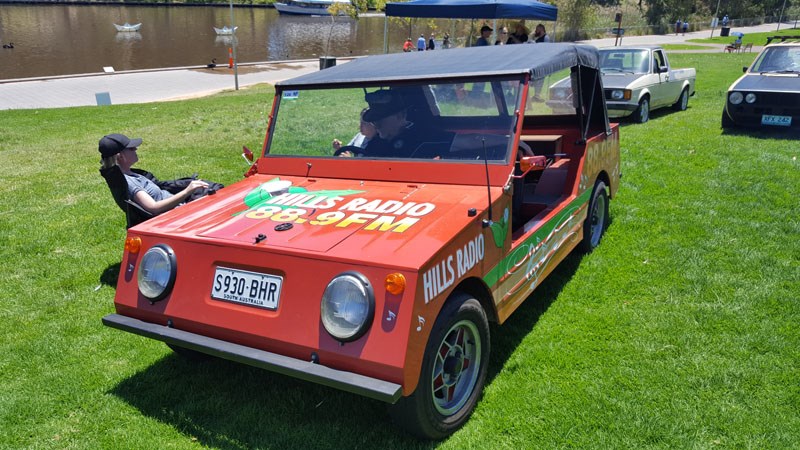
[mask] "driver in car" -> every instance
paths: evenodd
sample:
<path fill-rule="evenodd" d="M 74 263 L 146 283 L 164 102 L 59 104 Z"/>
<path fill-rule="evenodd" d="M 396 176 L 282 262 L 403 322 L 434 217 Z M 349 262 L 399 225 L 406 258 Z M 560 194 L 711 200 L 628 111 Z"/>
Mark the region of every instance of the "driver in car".
<path fill-rule="evenodd" d="M 350 141 L 346 146 L 343 146 L 339 139 L 334 139 L 332 143 L 335 152 L 333 156 L 350 157 L 357 156 L 355 155 L 361 151 L 355 149 L 355 148 L 364 149 L 370 141 L 374 139 L 377 134 L 377 132 L 373 124 L 364 119 L 364 115 L 368 112 L 369 108 L 364 108 L 360 114 L 360 119 L 359 132 Z M 354 149 L 349 150 L 345 147 L 355 147 Z"/>
<path fill-rule="evenodd" d="M 365 99 L 369 105 L 369 109 L 364 113 L 364 120 L 373 124 L 380 139 L 374 139 L 369 142 L 365 150 L 366 156 L 373 157 L 440 158 L 442 153 L 449 150 L 449 143 L 452 136 L 416 124 L 407 119 L 407 106 L 397 91 L 389 89 L 382 89 L 365 95 Z"/>

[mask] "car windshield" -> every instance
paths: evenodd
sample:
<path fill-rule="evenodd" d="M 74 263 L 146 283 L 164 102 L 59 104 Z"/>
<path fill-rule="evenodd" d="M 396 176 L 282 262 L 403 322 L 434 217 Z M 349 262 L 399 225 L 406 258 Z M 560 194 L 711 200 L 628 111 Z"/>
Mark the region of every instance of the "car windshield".
<path fill-rule="evenodd" d="M 800 46 L 777 46 L 773 47 L 767 47 L 761 54 L 753 66 L 752 72 L 796 73 L 800 71 Z"/>
<path fill-rule="evenodd" d="M 600 50 L 600 64 L 602 73 L 612 73 L 616 72 L 640 74 L 649 73 L 650 69 L 648 54 L 648 50 L 635 49 L 623 50 Z"/>
<path fill-rule="evenodd" d="M 508 160 L 516 119 L 515 111 L 520 109 L 522 80 L 515 79 L 494 81 L 425 83 L 330 89 L 281 90 L 278 108 L 268 146 L 268 156 L 295 156 L 327 158 L 337 156 L 356 156 L 381 159 L 422 159 L 442 162 L 486 159 L 500 163 Z"/>

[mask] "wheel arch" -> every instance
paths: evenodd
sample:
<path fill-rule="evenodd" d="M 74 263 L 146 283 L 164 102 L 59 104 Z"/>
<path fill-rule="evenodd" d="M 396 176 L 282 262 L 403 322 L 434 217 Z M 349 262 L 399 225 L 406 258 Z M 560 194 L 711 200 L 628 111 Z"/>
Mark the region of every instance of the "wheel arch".
<path fill-rule="evenodd" d="M 651 96 L 651 94 L 649 90 L 645 88 L 641 90 L 636 101 L 638 103 L 637 104 L 641 102 L 644 97 L 648 98 L 648 102 L 650 100 Z"/>
<path fill-rule="evenodd" d="M 473 297 L 480 303 L 486 314 L 489 322 L 498 323 L 498 317 L 491 291 L 483 280 L 475 276 L 462 280 L 451 292 L 447 299 L 447 302 L 460 293 L 464 293 Z"/>
<path fill-rule="evenodd" d="M 689 80 L 684 80 L 682 84 L 681 91 L 686 90 L 691 97 L 694 93 L 691 88 L 691 84 Z"/>
<path fill-rule="evenodd" d="M 613 189 L 611 189 L 611 182 L 609 174 L 604 170 L 601 170 L 597 175 L 597 176 L 594 181 L 593 185 L 599 180 L 604 182 L 605 184 L 609 189 L 609 198 L 613 198 L 612 193 Z"/>

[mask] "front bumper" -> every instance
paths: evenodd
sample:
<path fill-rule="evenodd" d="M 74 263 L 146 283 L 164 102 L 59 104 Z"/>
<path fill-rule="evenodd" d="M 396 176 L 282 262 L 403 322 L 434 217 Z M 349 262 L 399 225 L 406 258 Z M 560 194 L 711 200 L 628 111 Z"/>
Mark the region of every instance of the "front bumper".
<path fill-rule="evenodd" d="M 748 127 L 759 127 L 773 129 L 785 129 L 790 127 L 762 125 L 762 117 L 767 115 L 791 117 L 791 128 L 795 129 L 800 128 L 800 93 L 792 92 L 752 91 L 756 95 L 757 101 L 751 104 L 745 102 L 735 105 L 728 101 L 731 93 L 737 91 L 746 96 L 750 91 L 737 89 L 726 93 L 725 114 L 737 125 Z"/>
<path fill-rule="evenodd" d="M 634 111 L 638 108 L 638 103 L 614 102 L 606 100 L 608 116 L 613 118 L 620 117 L 625 117 L 630 115 Z"/>
<path fill-rule="evenodd" d="M 110 314 L 101 319 L 104 325 L 214 356 L 327 386 L 393 404 L 400 398 L 403 389 L 400 385 L 350 372 L 337 370 L 314 363 L 224 341 L 189 332 L 147 322 L 117 314 Z"/>
<path fill-rule="evenodd" d="M 766 125 L 762 125 L 762 116 L 773 112 L 764 108 L 742 107 L 740 104 L 735 106 L 728 103 L 724 112 L 736 125 L 747 127 L 758 127 L 777 130 L 791 128 L 795 129 L 800 128 L 800 114 L 775 114 L 778 115 L 785 115 L 791 118 L 791 126 L 787 127 Z"/>

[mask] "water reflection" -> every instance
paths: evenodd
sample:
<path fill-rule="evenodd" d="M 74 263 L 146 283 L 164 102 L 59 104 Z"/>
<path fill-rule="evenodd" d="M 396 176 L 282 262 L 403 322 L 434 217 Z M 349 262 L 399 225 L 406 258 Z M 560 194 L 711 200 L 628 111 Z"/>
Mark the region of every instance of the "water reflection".
<path fill-rule="evenodd" d="M 343 55 L 351 46 L 352 41 L 351 37 L 357 33 L 357 21 L 347 18 L 337 18 L 333 22 L 330 17 L 296 16 L 279 16 L 275 26 L 271 27 L 266 45 L 269 60 L 279 60 L 322 55 L 328 53 L 332 55 Z"/>
<path fill-rule="evenodd" d="M 234 37 L 217 35 L 213 27 L 232 23 L 228 7 L 208 7 L 44 4 L 30 5 L 4 4 L 0 9 L 0 39 L 4 43 L 15 42 L 15 49 L 2 49 L 0 64 L 0 79 L 98 72 L 105 66 L 113 66 L 116 71 L 181 66 L 204 66 L 213 58 L 226 62 Z M 238 62 L 314 58 L 326 53 L 332 57 L 383 53 L 384 20 L 382 16 L 371 15 L 355 20 L 338 16 L 334 22 L 328 17 L 279 16 L 272 8 L 235 8 L 235 15 Z M 400 52 L 405 36 L 431 32 L 428 21 L 413 26 L 389 24 L 389 51 Z M 113 25 L 124 23 L 143 24 L 138 33 L 118 32 Z M 451 28 L 446 20 L 440 22 L 439 30 Z M 325 50 L 330 35 L 330 47 Z"/>
<path fill-rule="evenodd" d="M 138 41 L 142 40 L 142 36 L 140 32 L 118 32 L 115 36 L 115 41 L 120 42 Z"/>
<path fill-rule="evenodd" d="M 226 47 L 232 46 L 234 42 L 235 40 L 236 42 L 236 37 L 232 35 L 217 35 L 214 40 L 215 44 L 218 45 L 222 45 Z"/>

